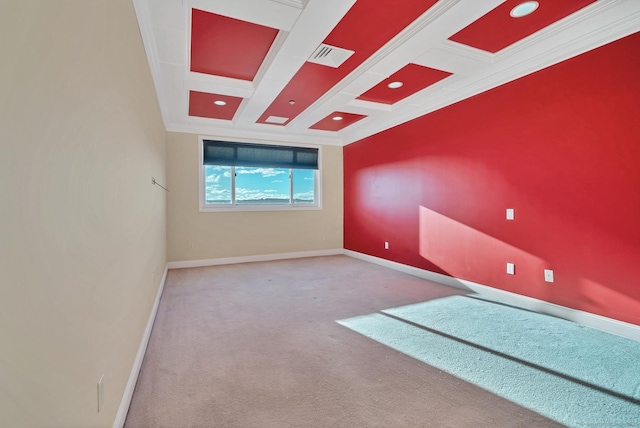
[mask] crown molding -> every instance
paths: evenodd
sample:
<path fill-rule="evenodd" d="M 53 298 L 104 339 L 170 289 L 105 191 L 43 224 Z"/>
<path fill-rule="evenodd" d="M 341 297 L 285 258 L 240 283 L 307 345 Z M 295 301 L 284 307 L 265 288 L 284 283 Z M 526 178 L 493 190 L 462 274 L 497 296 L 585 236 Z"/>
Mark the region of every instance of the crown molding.
<path fill-rule="evenodd" d="M 150 11 L 148 9 L 148 5 L 146 0 L 133 0 L 134 8 L 138 22 L 146 54 L 155 88 L 161 114 L 166 129 L 170 112 L 167 111 L 167 104 L 164 98 L 164 91 L 159 90 L 162 86 L 160 63 L 158 56 L 158 51 L 152 24 Z"/>

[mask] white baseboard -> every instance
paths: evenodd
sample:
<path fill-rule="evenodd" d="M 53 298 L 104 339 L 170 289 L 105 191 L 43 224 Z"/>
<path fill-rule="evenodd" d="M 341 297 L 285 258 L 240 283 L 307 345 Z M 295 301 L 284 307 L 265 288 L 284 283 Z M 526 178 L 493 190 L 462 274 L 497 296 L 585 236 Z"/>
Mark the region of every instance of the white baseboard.
<path fill-rule="evenodd" d="M 167 276 L 168 267 L 165 267 L 153 307 L 151 312 L 131 371 L 117 414 L 113 424 L 113 428 L 123 428 L 134 391 L 151 334 L 152 328 L 154 323 Z"/>
<path fill-rule="evenodd" d="M 273 254 L 233 257 L 210 259 L 171 262 L 167 263 L 168 269 L 173 269 L 199 267 L 252 262 L 271 261 L 276 260 L 300 258 L 336 255 L 343 254 L 343 249 L 332 249 L 330 250 L 322 250 Z"/>
<path fill-rule="evenodd" d="M 431 281 L 445 285 L 473 292 L 523 308 L 565 319 L 593 328 L 640 342 L 640 326 L 624 322 L 598 315 L 562 306 L 526 296 L 521 295 L 470 281 L 456 278 L 372 256 L 346 249 L 342 252 L 348 256 L 376 264 Z"/>

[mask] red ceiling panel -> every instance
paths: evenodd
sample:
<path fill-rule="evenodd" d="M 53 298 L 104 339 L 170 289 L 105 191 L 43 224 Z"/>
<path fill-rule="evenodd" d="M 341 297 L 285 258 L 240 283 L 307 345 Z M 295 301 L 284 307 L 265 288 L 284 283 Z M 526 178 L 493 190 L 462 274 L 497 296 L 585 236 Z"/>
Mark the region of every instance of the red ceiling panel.
<path fill-rule="evenodd" d="M 243 99 L 238 97 L 229 96 L 195 91 L 190 91 L 189 96 L 189 116 L 194 116 L 226 120 L 232 120 L 239 106 Z M 222 101 L 227 104 L 222 106 L 215 104 L 215 101 Z"/>
<path fill-rule="evenodd" d="M 450 40 L 481 49 L 488 52 L 495 53 L 516 42 L 569 15 L 596 1 L 597 0 L 538 0 L 539 6 L 532 14 L 517 18 L 510 17 L 511 10 L 525 0 L 508 0 L 502 4 L 449 38 Z"/>
<path fill-rule="evenodd" d="M 366 117 L 365 115 L 353 114 L 354 113 L 338 112 L 336 111 L 326 117 L 309 128 L 312 129 L 331 131 L 338 131 Z M 341 120 L 335 120 L 334 117 L 341 117 Z"/>
<path fill-rule="evenodd" d="M 278 33 L 277 29 L 267 27 L 199 10 L 193 8 L 192 13 L 191 51 L 191 71 L 251 81 L 255 78 L 257 72 Z"/>
<path fill-rule="evenodd" d="M 293 119 L 308 107 L 408 25 L 430 8 L 438 0 L 358 0 L 323 42 L 327 44 L 356 51 L 347 61 L 338 68 L 334 68 L 307 62 L 301 68 L 259 119 L 258 123 L 264 123 L 268 116 L 281 116 Z M 297 101 L 292 107 L 289 103 L 290 99 Z"/>
<path fill-rule="evenodd" d="M 445 78 L 451 75 L 451 73 L 419 65 L 410 63 L 380 83 L 358 97 L 358 99 L 380 103 L 389 104 L 393 104 Z M 386 86 L 392 82 L 401 82 L 404 84 L 399 88 L 393 89 Z"/>

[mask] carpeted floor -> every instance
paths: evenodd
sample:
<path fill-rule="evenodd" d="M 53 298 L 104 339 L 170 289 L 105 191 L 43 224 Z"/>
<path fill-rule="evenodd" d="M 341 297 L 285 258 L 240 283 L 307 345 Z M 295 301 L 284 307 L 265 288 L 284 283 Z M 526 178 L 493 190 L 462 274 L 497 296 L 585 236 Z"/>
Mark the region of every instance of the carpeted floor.
<path fill-rule="evenodd" d="M 344 256 L 314 258 L 175 270 L 169 272 L 153 331 L 126 421 L 125 427 L 507 427 L 553 427 L 562 425 L 471 383 L 365 336 L 337 322 L 397 307 L 465 294 L 457 290 Z M 498 379 L 504 374 L 496 372 L 491 375 Z"/>

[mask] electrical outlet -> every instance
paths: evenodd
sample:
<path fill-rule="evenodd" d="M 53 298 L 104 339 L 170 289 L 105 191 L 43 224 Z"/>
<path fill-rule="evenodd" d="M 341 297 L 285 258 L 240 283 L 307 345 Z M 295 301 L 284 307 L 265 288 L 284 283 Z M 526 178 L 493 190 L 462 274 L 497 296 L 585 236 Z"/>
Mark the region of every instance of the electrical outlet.
<path fill-rule="evenodd" d="M 547 269 L 545 269 L 544 272 L 544 277 L 546 282 L 554 283 L 554 274 L 553 270 Z"/>
<path fill-rule="evenodd" d="M 97 385 L 98 405 L 98 411 L 99 413 L 104 404 L 104 373 L 100 378 Z"/>
<path fill-rule="evenodd" d="M 514 275 L 515 275 L 515 265 L 512 263 L 507 263 L 506 266 L 506 270 L 507 274 Z"/>
<path fill-rule="evenodd" d="M 389 242 L 385 241 L 384 246 L 384 247 L 387 251 L 389 248 Z"/>
<path fill-rule="evenodd" d="M 509 208 L 507 209 L 506 210 L 506 219 L 509 220 L 514 220 L 514 210 L 513 208 Z"/>

